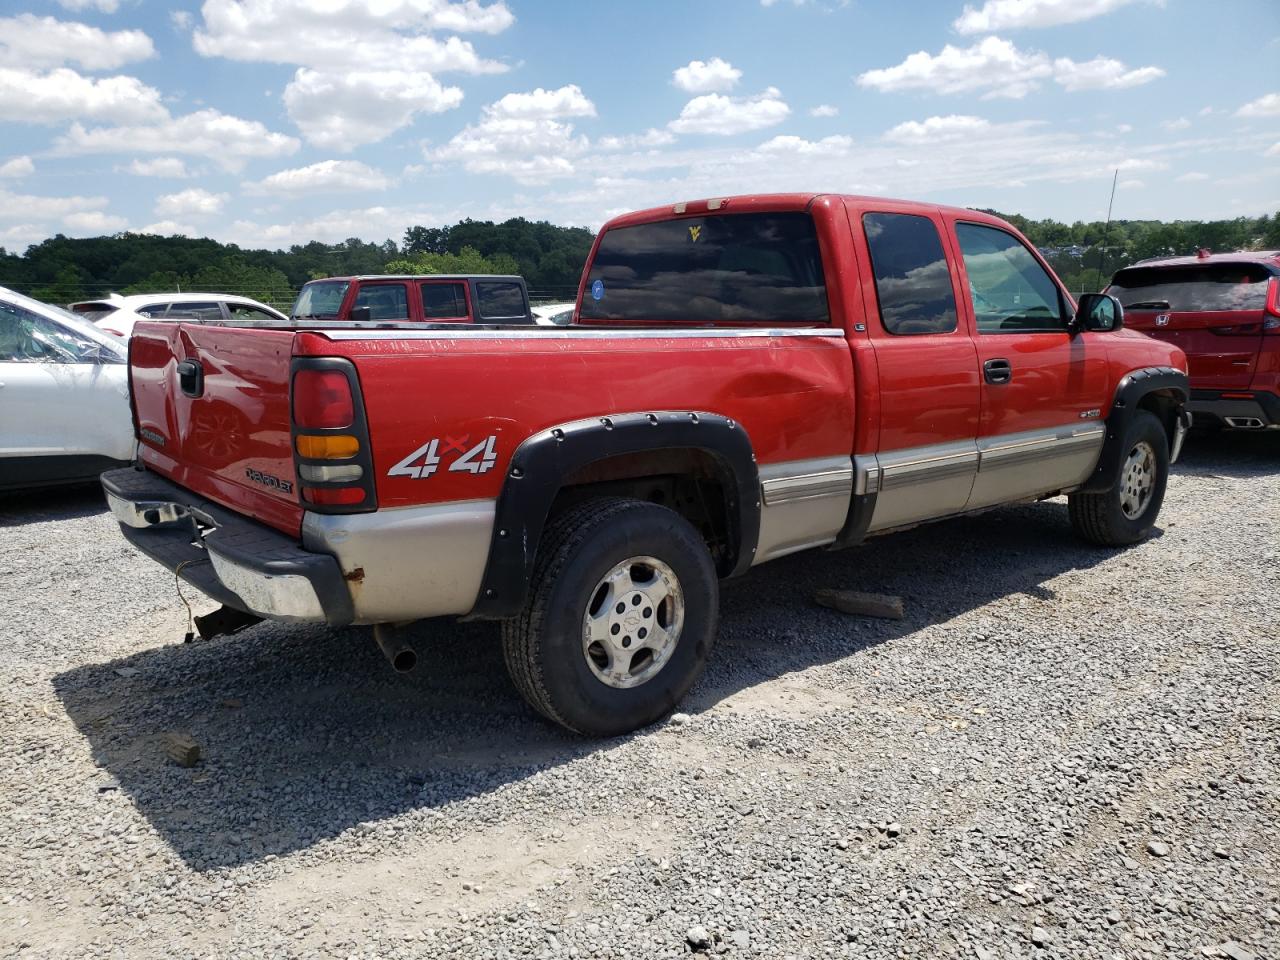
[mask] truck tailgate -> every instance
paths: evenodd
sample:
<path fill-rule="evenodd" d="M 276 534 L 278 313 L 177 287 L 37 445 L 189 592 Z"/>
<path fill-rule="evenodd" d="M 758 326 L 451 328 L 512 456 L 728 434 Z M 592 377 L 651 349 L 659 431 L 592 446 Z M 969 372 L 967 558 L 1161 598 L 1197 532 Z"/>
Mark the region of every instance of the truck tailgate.
<path fill-rule="evenodd" d="M 140 442 L 140 457 L 147 467 L 192 491 L 292 535 L 299 535 L 302 517 L 291 447 L 290 422 L 290 371 L 294 331 L 145 321 L 135 327 L 130 343 L 131 392 Z M 190 360 L 199 367 L 186 366 L 187 377 L 178 368 Z"/>

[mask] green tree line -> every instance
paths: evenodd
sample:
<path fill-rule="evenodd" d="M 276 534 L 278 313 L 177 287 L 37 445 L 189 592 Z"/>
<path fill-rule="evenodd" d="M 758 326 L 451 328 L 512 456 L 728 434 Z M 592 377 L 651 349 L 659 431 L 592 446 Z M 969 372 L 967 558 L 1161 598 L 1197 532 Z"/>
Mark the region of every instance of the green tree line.
<path fill-rule="evenodd" d="M 525 277 L 534 295 L 542 299 L 568 299 L 573 296 L 594 235 L 586 229 L 515 218 L 502 222 L 465 220 L 448 227 L 409 226 L 399 243 L 389 239 L 379 243 L 352 238 L 333 245 L 314 241 L 279 250 L 246 249 L 208 239 L 126 233 L 92 238 L 53 237 L 16 254 L 0 248 L 0 284 L 52 303 L 67 303 L 119 293 L 203 291 L 239 294 L 287 308 L 300 285 L 317 277 L 379 273 L 516 273 Z M 1197 250 L 1280 249 L 1280 214 L 1212 221 L 1132 221 L 1063 223 L 1055 220 L 1031 220 L 1016 214 L 1002 214 L 1041 249 L 1072 292 L 1097 289 L 1120 267 L 1150 257 L 1193 254 Z"/>

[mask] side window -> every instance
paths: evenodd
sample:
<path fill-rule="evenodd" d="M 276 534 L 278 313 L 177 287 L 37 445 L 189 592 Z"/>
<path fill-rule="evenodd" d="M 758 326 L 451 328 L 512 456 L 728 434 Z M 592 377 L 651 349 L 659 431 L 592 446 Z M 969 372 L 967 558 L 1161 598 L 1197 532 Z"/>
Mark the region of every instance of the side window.
<path fill-rule="evenodd" d="M 221 321 L 223 317 L 220 305 L 216 302 L 189 302 L 171 304 L 165 318 L 178 320 L 193 317 L 199 322 L 214 323 Z M 153 312 L 152 316 L 159 316 Z"/>
<path fill-rule="evenodd" d="M 525 315 L 525 301 L 519 282 L 477 282 L 478 305 L 480 318 L 496 320 L 507 319 L 523 319 Z"/>
<path fill-rule="evenodd" d="M 405 320 L 409 318 L 406 285 L 398 283 L 380 283 L 360 286 L 353 307 L 369 307 L 371 320 Z"/>
<path fill-rule="evenodd" d="M 937 227 L 929 218 L 916 215 L 885 213 L 869 213 L 862 217 L 871 256 L 882 323 L 887 332 L 897 335 L 943 334 L 957 329 L 957 311 L 951 277 Z"/>
<path fill-rule="evenodd" d="M 51 320 L 13 304 L 0 302 L 0 362 L 88 363 L 96 360 L 100 352 L 99 344 Z"/>
<path fill-rule="evenodd" d="M 171 305 L 166 303 L 141 306 L 134 311 L 138 316 L 148 318 L 156 318 L 163 317 L 169 309 Z"/>
<path fill-rule="evenodd" d="M 1021 242 L 1003 230 L 971 223 L 957 223 L 956 231 L 965 265 L 978 333 L 1039 332 L 1064 333 L 1068 320 L 1059 289 L 1050 276 Z"/>
<path fill-rule="evenodd" d="M 263 310 L 250 305 L 230 302 L 226 304 L 230 315 L 230 319 L 239 321 L 270 322 L 276 322 L 277 318 Z"/>
<path fill-rule="evenodd" d="M 425 319 L 458 319 L 467 317 L 465 285 L 461 283 L 423 283 L 421 289 Z"/>

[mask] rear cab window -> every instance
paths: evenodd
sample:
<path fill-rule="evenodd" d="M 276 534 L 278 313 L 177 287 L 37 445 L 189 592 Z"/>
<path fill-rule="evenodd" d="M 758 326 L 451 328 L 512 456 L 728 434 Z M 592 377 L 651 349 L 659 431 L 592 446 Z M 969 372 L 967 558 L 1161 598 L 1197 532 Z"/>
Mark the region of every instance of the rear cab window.
<path fill-rule="evenodd" d="M 521 284 L 514 281 L 476 281 L 476 287 L 479 318 L 486 321 L 525 320 L 527 316 L 525 297 Z"/>
<path fill-rule="evenodd" d="M 830 315 L 817 233 L 812 217 L 805 212 L 704 215 L 614 228 L 603 234 L 590 267 L 580 313 L 583 320 L 634 322 L 829 324 Z"/>
<path fill-rule="evenodd" d="M 1172 312 L 1215 312 L 1260 311 L 1264 309 L 1271 274 L 1263 265 L 1244 263 L 1222 263 L 1171 267 L 1134 267 L 1122 270 L 1117 273 L 1107 291 L 1118 299 L 1126 310 L 1162 310 Z"/>
<path fill-rule="evenodd" d="M 889 213 L 865 213 L 862 219 L 871 258 L 882 324 L 889 335 L 904 336 L 951 333 L 957 329 L 958 317 L 951 275 L 937 225 L 928 217 L 911 214 Z"/>
<path fill-rule="evenodd" d="M 224 319 L 221 303 L 210 301 L 204 302 L 176 303 L 170 305 L 169 310 L 165 315 L 165 319 L 183 319 L 193 317 L 197 320 L 205 323 L 218 322 Z M 159 312 L 153 312 L 149 316 L 159 316 Z"/>

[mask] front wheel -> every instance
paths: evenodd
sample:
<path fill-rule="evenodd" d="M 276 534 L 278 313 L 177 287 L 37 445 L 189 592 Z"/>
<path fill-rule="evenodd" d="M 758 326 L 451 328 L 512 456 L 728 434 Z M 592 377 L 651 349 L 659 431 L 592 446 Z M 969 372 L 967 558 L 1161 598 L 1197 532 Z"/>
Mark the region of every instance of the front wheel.
<path fill-rule="evenodd" d="M 714 641 L 718 612 L 718 582 L 714 564 L 700 535 L 683 517 L 666 507 L 631 499 L 601 498 L 575 506 L 553 520 L 541 546 L 523 611 L 503 625 L 502 636 L 507 669 L 523 697 L 545 717 L 575 732 L 592 736 L 615 736 L 650 724 L 672 711 L 704 669 Z"/>
<path fill-rule="evenodd" d="M 1135 413 L 1126 429 L 1122 444 L 1124 455 L 1112 487 L 1102 492 L 1076 493 L 1068 495 L 1069 516 L 1073 527 L 1080 536 L 1091 543 L 1107 546 L 1129 545 L 1145 539 L 1154 525 L 1163 501 L 1170 466 L 1168 440 L 1162 424 L 1154 414 L 1144 410 Z"/>

